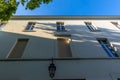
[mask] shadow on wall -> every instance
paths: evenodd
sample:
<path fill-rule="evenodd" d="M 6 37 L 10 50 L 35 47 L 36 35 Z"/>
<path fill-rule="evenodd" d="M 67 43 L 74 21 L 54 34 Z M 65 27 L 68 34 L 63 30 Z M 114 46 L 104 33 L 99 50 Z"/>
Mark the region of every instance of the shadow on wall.
<path fill-rule="evenodd" d="M 80 53 L 78 54 L 77 55 L 85 54 L 83 55 L 85 56 L 88 54 L 85 52 L 84 51 L 90 52 L 88 51 L 96 51 L 96 48 L 101 46 L 100 45 L 96 39 L 97 38 L 107 38 L 114 41 L 115 42 L 119 42 L 120 37 L 119 35 L 120 33 L 118 32 L 116 32 L 112 30 L 104 28 L 100 28 L 98 29 L 102 31 L 100 32 L 90 32 L 88 28 L 84 25 L 65 25 L 66 30 L 72 34 L 71 38 L 70 36 L 69 38 L 70 38 L 72 42 L 71 47 L 72 52 L 74 52 L 78 51 Z M 32 43 L 28 44 L 26 48 L 29 50 L 26 52 L 25 52 L 24 56 L 32 57 L 33 58 L 37 58 L 35 57 L 39 58 L 39 56 L 44 58 L 45 57 L 53 57 L 49 54 L 48 56 L 48 52 L 52 54 L 53 56 L 55 52 L 54 46 L 55 47 L 56 47 L 55 40 L 47 38 L 37 37 L 28 35 L 12 33 L 8 32 L 1 31 L 0 38 L 1 36 L 0 43 L 1 44 L 5 44 L 4 47 L 0 46 L 1 48 L 0 53 L 6 53 L 4 54 L 0 54 L 1 57 L 5 57 L 9 52 L 13 46 L 16 40 L 16 39 L 21 38 L 26 38 L 31 39 L 28 41 Z M 36 28 L 39 29 L 48 31 L 52 31 L 55 32 L 56 30 L 56 24 L 52 23 L 37 23 Z M 115 45 L 118 47 L 120 47 L 120 45 L 118 44 Z M 78 49 L 82 49 L 83 51 L 82 53 L 81 50 Z M 50 33 L 48 34 L 52 34 L 54 33 Z M 72 55 L 75 56 L 76 56 L 76 55 Z M 81 57 L 80 55 L 79 57 Z M 98 51 L 99 53 L 99 50 Z M 30 55 L 27 55 L 28 54 Z M 92 55 L 91 56 L 92 58 Z"/>
<path fill-rule="evenodd" d="M 107 35 L 108 38 L 114 39 L 118 40 L 120 37 L 120 29 L 116 30 L 109 29 L 103 28 L 98 28 L 106 35 Z"/>
<path fill-rule="evenodd" d="M 37 21 L 36 26 L 35 28 L 45 30 L 55 31 L 56 27 L 56 24 L 52 23 L 42 23 L 38 22 Z"/>
<path fill-rule="evenodd" d="M 25 51 L 24 58 L 44 58 L 48 57 L 49 58 L 53 57 L 55 48 L 54 49 L 55 42 L 56 41 L 52 39 L 39 37 L 21 34 L 13 33 L 8 32 L 0 31 L 0 58 L 6 57 L 6 56 L 9 52 L 11 48 L 14 44 L 17 38 L 26 38 L 30 39 L 29 42 L 31 44 L 27 44 L 26 49 L 27 47 L 28 51 L 29 52 Z M 113 72 L 113 71 L 118 73 L 120 72 L 118 68 L 114 68 L 117 66 L 120 66 L 119 64 L 119 60 L 115 60 L 99 61 L 95 60 L 93 61 L 87 60 L 82 62 L 82 60 L 74 61 L 73 60 L 69 61 L 64 61 L 64 60 L 62 61 L 55 61 L 55 63 L 57 67 L 57 71 L 56 76 L 62 75 L 63 76 L 66 78 L 72 76 L 72 77 L 76 77 L 76 75 L 79 77 L 80 75 L 87 76 L 84 74 L 90 74 L 96 75 L 96 72 L 99 72 L 100 76 L 102 74 L 104 77 L 104 72 L 109 73 Z M 24 61 L 26 62 L 12 62 L 14 61 L 6 62 L 2 61 L 0 67 L 1 80 L 4 79 L 4 80 L 13 79 L 23 79 L 32 80 L 33 78 L 40 79 L 48 80 L 49 78 L 48 67 L 51 62 L 52 61 L 44 61 L 30 62 Z M 77 57 L 82 57 L 82 55 L 85 59 L 86 55 L 88 58 L 88 56 L 92 58 L 97 57 L 99 58 L 102 53 L 94 53 L 93 55 L 92 51 L 97 51 L 96 48 L 100 46 L 91 35 L 104 34 L 110 35 L 109 38 L 116 40 L 120 39 L 119 36 L 119 32 L 115 32 L 111 30 L 109 30 L 107 31 L 112 33 L 110 34 L 103 32 L 98 33 L 96 32 L 91 32 L 83 25 L 66 25 L 65 27 L 73 34 L 71 37 L 73 40 L 71 44 L 71 48 L 75 54 L 72 56 Z M 45 24 L 43 22 L 43 25 L 48 25 L 50 27 L 43 26 L 38 29 L 47 30 L 55 31 L 56 29 L 56 24 L 52 24 L 50 25 L 45 23 Z M 73 73 L 77 73 L 75 74 L 73 76 Z M 76 54 L 76 51 L 77 52 L 79 53 Z M 115 38 L 111 37 L 114 36 Z M 64 73 L 62 72 L 63 70 L 64 72 Z M 101 27 L 100 29 L 102 30 Z M 74 66 L 74 70 L 73 67 L 73 66 Z M 78 74 L 79 72 L 79 75 L 77 75 Z M 74 51 L 73 49 L 74 47 Z M 93 46 L 95 47 L 92 47 Z M 52 49 L 54 50 L 51 50 Z M 86 51 L 88 52 L 85 52 Z M 3 54 L 4 53 L 6 54 Z M 108 71 L 105 71 L 106 70 Z"/>
<path fill-rule="evenodd" d="M 93 32 L 89 31 L 89 29 L 85 26 L 87 25 L 65 25 L 66 30 L 70 33 L 71 33 L 72 36 L 70 36 L 76 38 L 80 39 L 80 37 L 85 38 L 92 38 L 93 39 L 94 38 L 95 39 L 99 37 L 103 37 L 104 39 L 104 37 L 113 39 L 118 42 L 119 38 L 120 38 L 119 33 L 120 35 L 119 29 L 118 31 L 104 28 L 102 28 L 98 26 L 97 25 L 99 31 L 100 29 L 100 32 Z M 56 30 L 56 24 L 52 23 L 40 23 L 40 22 L 36 24 L 40 25 L 38 27 L 38 29 L 47 30 L 55 32 Z M 52 34 L 54 33 L 50 33 L 48 32 L 46 33 Z"/>
<path fill-rule="evenodd" d="M 53 39 L 46 38 L 33 36 L 21 34 L 14 33 L 8 32 L 0 31 L 0 45 L 1 43 L 0 48 L 0 58 L 3 59 L 7 58 L 8 55 L 14 47 L 18 39 L 28 39 L 28 42 L 23 53 L 22 59 L 23 58 L 50 58 L 54 56 L 55 52 L 54 48 L 52 48 L 56 46 L 55 44 L 55 40 Z"/>
<path fill-rule="evenodd" d="M 96 36 L 96 38 L 99 37 L 104 37 L 113 39 L 116 40 L 114 41 L 119 40 L 120 36 L 119 37 L 120 31 L 119 30 L 115 31 L 117 30 L 108 29 L 99 27 L 100 26 L 96 26 L 99 28 L 97 29 L 101 31 L 99 32 L 93 32 L 89 31 L 89 29 L 85 26 L 87 25 L 65 25 L 66 30 L 72 34 L 72 37 L 76 37 L 76 38 L 80 37 L 84 38 L 83 37 L 85 38 L 90 37 L 88 38 L 93 38 L 94 36 L 94 40 Z M 39 23 L 41 22 L 37 23 L 38 25 L 37 24 L 37 29 L 47 30 L 55 32 L 56 30 L 56 24 L 52 23 Z M 48 34 L 52 34 L 54 33 L 50 33 Z"/>
<path fill-rule="evenodd" d="M 85 31 L 89 31 L 85 25 L 65 25 L 65 29 L 72 34 L 81 34 L 81 30 L 82 32 Z M 57 29 L 57 25 L 54 23 L 45 23 L 37 22 L 36 25 L 35 29 L 36 27 L 36 29 L 47 30 L 55 32 Z M 50 33 L 48 32 L 46 33 L 52 34 L 54 33 Z"/>

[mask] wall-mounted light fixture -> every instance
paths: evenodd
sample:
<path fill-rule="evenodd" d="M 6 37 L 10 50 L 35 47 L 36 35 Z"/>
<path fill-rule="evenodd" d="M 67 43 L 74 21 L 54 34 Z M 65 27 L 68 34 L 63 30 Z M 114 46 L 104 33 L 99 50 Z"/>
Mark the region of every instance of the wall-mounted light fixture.
<path fill-rule="evenodd" d="M 49 66 L 48 68 L 49 72 L 49 75 L 52 79 L 55 75 L 56 67 L 54 63 L 53 64 L 53 59 L 52 57 L 52 62 Z"/>

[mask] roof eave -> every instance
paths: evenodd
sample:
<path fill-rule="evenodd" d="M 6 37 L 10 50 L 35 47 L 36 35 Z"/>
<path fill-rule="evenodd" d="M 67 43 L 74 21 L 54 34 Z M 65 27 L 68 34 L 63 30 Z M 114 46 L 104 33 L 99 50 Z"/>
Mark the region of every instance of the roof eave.
<path fill-rule="evenodd" d="M 120 20 L 120 16 L 46 16 L 32 15 L 19 15 L 11 17 L 11 20 Z"/>

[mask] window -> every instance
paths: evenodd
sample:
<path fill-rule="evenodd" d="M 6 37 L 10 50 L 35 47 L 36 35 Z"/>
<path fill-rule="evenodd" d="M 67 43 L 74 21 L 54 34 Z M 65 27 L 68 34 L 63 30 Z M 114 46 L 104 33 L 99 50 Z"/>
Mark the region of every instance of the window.
<path fill-rule="evenodd" d="M 2 25 L 4 24 L 0 24 L 0 31 L 2 29 Z"/>
<path fill-rule="evenodd" d="M 54 32 L 55 37 L 56 36 L 61 36 L 59 37 L 64 36 L 64 37 L 67 36 L 67 37 L 71 36 L 71 33 L 65 29 L 64 24 L 64 22 L 56 22 L 57 27 L 57 31 Z"/>
<path fill-rule="evenodd" d="M 116 26 L 116 27 L 120 29 L 120 24 L 117 23 L 119 22 L 111 22 L 112 24 Z"/>
<path fill-rule="evenodd" d="M 97 39 L 99 43 L 100 43 L 102 47 L 106 52 L 109 57 L 119 57 L 115 50 L 113 46 L 111 46 L 111 45 L 106 38 L 99 38 L 101 39 Z"/>
<path fill-rule="evenodd" d="M 28 42 L 28 39 L 18 39 L 15 45 L 12 50 L 8 56 L 8 58 L 21 58 L 23 54 L 25 48 Z"/>
<path fill-rule="evenodd" d="M 68 38 L 58 38 L 57 40 L 58 52 L 58 56 L 61 57 L 72 57 L 71 49 L 70 48 L 70 43 L 69 45 L 70 42 Z"/>
<path fill-rule="evenodd" d="M 34 31 L 33 28 L 34 30 L 34 25 L 37 23 L 33 22 L 29 22 L 26 27 L 25 30 L 26 31 Z"/>
<path fill-rule="evenodd" d="M 2 29 L 6 24 L 8 22 L 3 22 L 1 23 L 0 24 L 0 30 L 2 30 Z"/>
<path fill-rule="evenodd" d="M 64 22 L 56 22 L 57 27 L 57 31 L 66 31 L 64 26 Z"/>
<path fill-rule="evenodd" d="M 96 31 L 101 31 L 99 30 L 95 27 L 93 26 L 91 22 L 85 22 L 86 25 L 89 30 L 93 32 Z"/>

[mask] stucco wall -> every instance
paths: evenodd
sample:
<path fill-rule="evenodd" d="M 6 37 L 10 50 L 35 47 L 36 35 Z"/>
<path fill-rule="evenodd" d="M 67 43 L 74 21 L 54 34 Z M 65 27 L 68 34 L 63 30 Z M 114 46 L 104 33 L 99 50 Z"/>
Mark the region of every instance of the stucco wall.
<path fill-rule="evenodd" d="M 54 60 L 54 64 L 56 65 L 56 71 L 54 79 L 83 79 L 85 78 L 87 80 L 118 80 L 116 79 L 120 77 L 119 75 L 120 73 L 119 66 L 120 68 L 119 60 L 59 60 Z M 48 67 L 51 62 L 52 61 L 11 61 L 5 62 L 7 61 L 3 61 L 1 62 L 0 63 L 0 75 L 1 75 L 0 79 L 5 80 L 11 79 L 14 80 L 33 80 L 33 79 L 37 80 L 42 79 L 46 80 L 50 80 L 48 69 Z"/>
<path fill-rule="evenodd" d="M 34 58 L 41 59 L 46 59 L 54 57 L 55 58 L 59 58 L 58 54 L 57 53 L 57 37 L 53 35 L 56 30 L 56 23 L 57 21 L 61 21 L 65 23 L 65 28 L 71 33 L 70 40 L 70 45 L 72 53 L 72 57 L 68 59 L 77 58 L 84 58 L 82 59 L 89 58 L 110 58 L 104 50 L 96 39 L 97 38 L 106 38 L 110 41 L 109 42 L 113 44 L 113 46 L 117 47 L 118 51 L 118 55 L 120 55 L 120 40 L 119 42 L 120 36 L 119 37 L 120 31 L 120 29 L 117 28 L 112 24 L 109 22 L 114 21 L 120 23 L 118 20 L 16 20 L 10 20 L 2 29 L 0 32 L 0 59 L 6 59 L 12 48 L 18 38 L 28 38 L 29 40 L 27 45 L 21 58 L 22 59 L 36 59 Z M 117 75 L 118 77 L 120 72 L 119 68 L 120 66 L 119 62 L 119 59 L 115 60 L 114 59 L 110 60 L 109 59 L 101 60 L 103 59 L 97 60 L 76 60 L 72 59 L 74 60 L 69 60 L 63 61 L 65 60 L 55 61 L 55 62 L 57 69 L 55 78 L 60 79 L 76 79 L 85 78 L 88 80 L 117 80 Z M 0 61 L 0 75 L 1 75 L 0 79 L 6 80 L 10 79 L 15 80 L 34 80 L 32 79 L 38 80 L 42 79 L 47 80 L 49 80 L 48 67 L 51 62 L 51 61 L 47 60 L 49 61 L 8 61 L 10 62 L 4 61 Z M 28 22 L 31 22 L 37 22 L 34 29 L 35 32 L 25 32 L 23 31 L 25 28 Z M 89 30 L 84 23 L 84 21 L 88 22 L 92 22 L 94 26 L 98 28 L 101 31 L 97 32 L 90 32 Z"/>
<path fill-rule="evenodd" d="M 25 32 L 23 31 L 25 28 L 28 22 L 31 22 L 22 20 L 21 21 L 17 20 L 17 21 L 12 20 L 8 22 L 1 32 L 1 36 L 0 34 L 1 39 L 0 43 L 5 45 L 1 45 L 1 53 L 0 55 L 4 55 L 2 56 L 0 56 L 2 58 L 4 58 L 9 52 L 11 48 L 15 43 L 15 41 L 19 38 L 28 38 L 29 40 L 29 41 L 25 50 L 22 58 L 48 58 L 53 56 L 54 57 L 58 57 L 57 54 L 57 44 L 56 40 L 58 38 L 54 36 L 54 32 L 56 31 L 56 24 L 57 20 L 51 20 L 53 21 L 48 20 L 44 21 L 45 20 L 40 21 L 36 21 L 30 20 L 33 22 L 37 22 L 38 24 L 34 25 L 37 27 L 33 29 L 36 32 Z M 72 57 L 89 58 L 101 58 L 108 57 L 108 56 L 96 39 L 97 38 L 107 38 L 109 41 L 111 43 L 118 48 L 119 53 L 120 53 L 119 49 L 120 45 L 119 40 L 119 34 L 120 32 L 118 28 L 116 28 L 113 24 L 109 23 L 114 20 L 91 20 L 60 20 L 58 21 L 62 21 L 65 23 L 65 27 L 69 32 L 73 36 L 69 37 L 71 41 L 70 42 L 71 49 L 72 53 Z M 84 21 L 91 22 L 92 22 L 94 26 L 98 28 L 99 32 L 90 32 L 89 30 L 84 23 Z M 118 22 L 117 20 L 116 22 Z M 6 49 L 7 47 L 7 51 Z M 5 47 L 2 47 L 3 46 Z"/>

